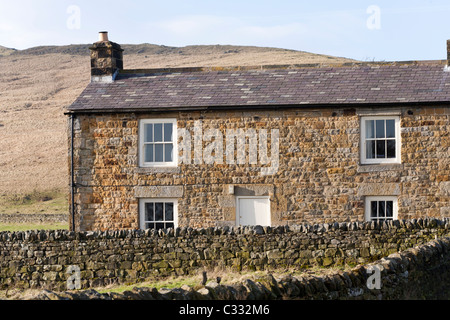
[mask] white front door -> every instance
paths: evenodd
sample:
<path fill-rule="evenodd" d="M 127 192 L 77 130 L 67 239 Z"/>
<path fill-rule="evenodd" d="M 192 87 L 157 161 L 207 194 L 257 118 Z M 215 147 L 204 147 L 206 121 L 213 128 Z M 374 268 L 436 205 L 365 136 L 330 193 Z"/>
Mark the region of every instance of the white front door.
<path fill-rule="evenodd" d="M 237 197 L 237 226 L 254 226 L 258 225 L 263 226 L 271 226 L 270 201 L 268 197 Z"/>

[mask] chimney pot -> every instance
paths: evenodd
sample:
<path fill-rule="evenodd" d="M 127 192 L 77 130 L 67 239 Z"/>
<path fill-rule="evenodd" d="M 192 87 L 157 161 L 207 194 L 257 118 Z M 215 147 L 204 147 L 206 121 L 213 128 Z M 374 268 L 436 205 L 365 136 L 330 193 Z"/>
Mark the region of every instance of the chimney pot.
<path fill-rule="evenodd" d="M 101 42 L 105 42 L 109 41 L 108 38 L 108 32 L 106 31 L 101 31 L 103 32 L 99 32 L 99 41 Z"/>

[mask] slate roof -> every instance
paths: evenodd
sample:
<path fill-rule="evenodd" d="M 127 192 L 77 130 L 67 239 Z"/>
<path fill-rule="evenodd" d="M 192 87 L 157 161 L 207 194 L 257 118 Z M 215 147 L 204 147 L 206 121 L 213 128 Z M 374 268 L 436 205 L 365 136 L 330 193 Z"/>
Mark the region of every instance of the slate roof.
<path fill-rule="evenodd" d="M 107 111 L 134 111 L 144 110 L 148 111 L 177 110 L 201 110 L 210 108 L 300 106 L 333 106 L 374 104 L 425 103 L 450 103 L 450 69 L 446 67 L 446 61 L 442 61 L 399 63 L 365 63 L 335 66 L 279 66 L 252 68 L 193 68 L 175 69 L 129 70 L 121 71 L 113 83 L 90 83 L 72 105 L 68 107 L 68 112 Z"/>

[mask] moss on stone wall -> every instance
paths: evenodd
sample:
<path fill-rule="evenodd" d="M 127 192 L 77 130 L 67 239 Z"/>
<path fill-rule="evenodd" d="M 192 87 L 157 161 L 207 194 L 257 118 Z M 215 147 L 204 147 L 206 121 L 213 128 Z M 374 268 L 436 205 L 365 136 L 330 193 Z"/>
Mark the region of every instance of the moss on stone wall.
<path fill-rule="evenodd" d="M 246 227 L 232 227 L 195 229 L 183 228 L 155 231 L 126 230 L 97 232 L 46 231 L 4 232 L 0 233 L 0 287 L 5 288 L 12 287 L 57 289 L 64 290 L 67 286 L 67 279 L 72 275 L 68 269 L 75 265 L 80 271 L 80 281 L 82 288 L 107 285 L 111 283 L 137 283 L 153 277 L 197 274 L 203 270 L 217 269 L 238 271 L 291 269 L 296 270 L 313 267 L 325 267 L 354 266 L 375 261 L 392 253 L 412 247 L 449 234 L 450 219 L 419 219 L 405 221 L 401 220 L 388 223 L 352 223 L 282 226 L 270 228 Z"/>

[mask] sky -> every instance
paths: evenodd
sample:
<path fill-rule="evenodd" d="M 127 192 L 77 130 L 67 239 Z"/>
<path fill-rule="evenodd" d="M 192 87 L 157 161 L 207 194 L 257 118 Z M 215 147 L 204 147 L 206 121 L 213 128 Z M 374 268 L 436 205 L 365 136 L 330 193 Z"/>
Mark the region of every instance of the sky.
<path fill-rule="evenodd" d="M 170 46 L 203 45 L 217 44 L 228 45 L 242 45 L 283 48 L 355 59 L 365 61 L 393 61 L 446 59 L 446 40 L 450 38 L 450 0 L 371 0 L 311 1 L 291 0 L 225 0 L 221 1 L 193 0 L 127 0 L 0 0 L 0 45 L 11 48 L 22 49 L 43 45 L 87 44 L 97 41 L 99 31 L 108 31 L 110 40 L 122 44 L 134 44 L 147 43 Z"/>

